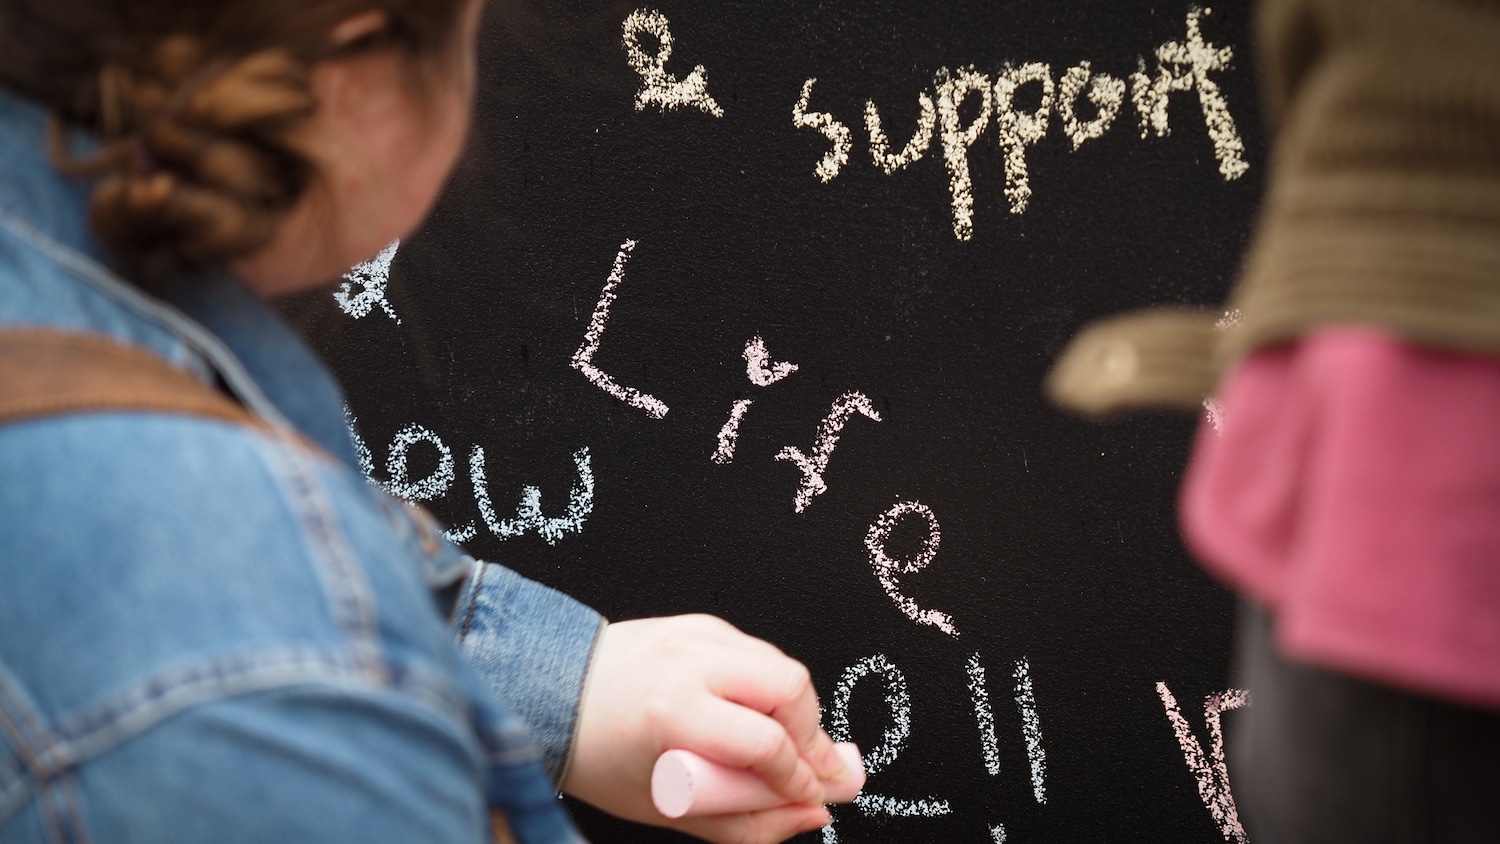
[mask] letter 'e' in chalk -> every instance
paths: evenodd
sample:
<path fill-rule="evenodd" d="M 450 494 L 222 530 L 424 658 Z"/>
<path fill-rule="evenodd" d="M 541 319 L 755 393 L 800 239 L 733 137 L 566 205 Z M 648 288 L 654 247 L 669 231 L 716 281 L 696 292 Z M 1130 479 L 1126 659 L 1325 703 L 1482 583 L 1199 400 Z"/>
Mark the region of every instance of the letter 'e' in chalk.
<path fill-rule="evenodd" d="M 651 785 L 653 802 L 660 813 L 669 818 L 748 812 L 775 808 L 787 804 L 786 799 L 776 792 L 752 771 L 724 766 L 686 750 L 670 750 L 660 756 L 654 768 Z M 866 776 L 858 749 L 853 743 L 840 743 L 835 746 L 849 768 L 849 778 L 830 786 L 826 796 L 827 803 L 851 802 L 865 784 Z"/>

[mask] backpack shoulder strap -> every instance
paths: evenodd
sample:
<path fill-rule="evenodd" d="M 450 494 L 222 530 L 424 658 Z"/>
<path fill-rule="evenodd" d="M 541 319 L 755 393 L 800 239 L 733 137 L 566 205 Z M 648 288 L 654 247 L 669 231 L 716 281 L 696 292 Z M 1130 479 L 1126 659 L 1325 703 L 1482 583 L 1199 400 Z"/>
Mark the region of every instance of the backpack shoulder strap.
<path fill-rule="evenodd" d="M 267 426 L 233 399 L 151 353 L 93 334 L 45 328 L 13 328 L 0 330 L 0 424 L 43 417 L 83 412 L 128 411 L 181 414 L 209 418 L 263 429 Z"/>

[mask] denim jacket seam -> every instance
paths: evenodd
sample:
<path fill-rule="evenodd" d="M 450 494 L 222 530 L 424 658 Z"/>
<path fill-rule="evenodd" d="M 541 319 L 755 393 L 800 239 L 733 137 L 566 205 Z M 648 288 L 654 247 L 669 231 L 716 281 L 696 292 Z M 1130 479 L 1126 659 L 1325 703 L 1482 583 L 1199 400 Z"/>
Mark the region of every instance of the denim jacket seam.
<path fill-rule="evenodd" d="M 24 807 L 35 792 L 32 780 L 24 774 L 24 770 L 19 770 L 10 775 L 0 779 L 0 830 L 17 813 Z"/>
<path fill-rule="evenodd" d="M 482 591 L 487 565 L 480 562 L 472 579 L 474 584 L 469 587 L 466 594 L 468 606 L 464 616 L 464 621 L 456 638 L 457 643 L 461 645 L 468 636 L 477 608 L 478 599 Z"/>
<path fill-rule="evenodd" d="M 388 682 L 390 673 L 378 636 L 377 611 L 373 587 L 345 535 L 311 459 L 282 443 L 266 440 L 260 449 L 263 461 L 282 487 L 285 500 L 298 522 L 323 588 L 324 596 L 357 665 L 373 680 Z"/>
<path fill-rule="evenodd" d="M 212 702 L 295 686 L 312 686 L 373 692 L 396 691 L 401 697 L 455 724 L 466 721 L 461 692 L 436 680 L 435 673 L 419 669 L 406 670 L 401 684 L 371 683 L 369 675 L 345 656 L 317 648 L 276 648 L 174 666 L 139 680 L 107 698 L 58 720 L 54 745 L 37 757 L 29 775 L 36 780 L 51 778 L 106 753 L 179 714 Z"/>
<path fill-rule="evenodd" d="M 55 779 L 52 785 L 62 805 L 65 824 L 64 840 L 71 844 L 87 844 L 91 839 L 83 814 L 80 797 L 73 775 L 65 773 Z"/>
<path fill-rule="evenodd" d="M 63 272 L 103 294 L 176 338 L 182 354 L 191 348 L 204 358 L 245 405 L 275 428 L 289 431 L 296 430 L 266 396 L 258 384 L 232 352 L 208 330 L 178 310 L 141 293 L 93 259 L 59 242 L 35 226 L 22 214 L 0 203 L 0 224 Z"/>
<path fill-rule="evenodd" d="M 27 698 L 20 683 L 9 675 L 3 663 L 0 663 L 0 732 L 10 737 L 13 748 L 19 757 L 23 767 L 34 776 L 40 768 L 40 761 L 49 750 L 57 744 L 58 740 L 47 727 L 44 720 L 37 714 Z"/>
<path fill-rule="evenodd" d="M 519 727 L 507 727 L 500 729 L 487 729 L 480 732 L 480 736 L 486 764 L 493 767 L 511 767 L 541 761 L 541 754 L 527 731 Z"/>

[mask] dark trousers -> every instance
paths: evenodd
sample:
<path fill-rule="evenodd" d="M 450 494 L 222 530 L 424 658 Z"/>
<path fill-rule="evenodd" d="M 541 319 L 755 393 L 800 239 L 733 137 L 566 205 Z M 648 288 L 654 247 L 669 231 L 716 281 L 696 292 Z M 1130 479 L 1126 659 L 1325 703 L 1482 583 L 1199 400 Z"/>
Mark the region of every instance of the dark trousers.
<path fill-rule="evenodd" d="M 1500 842 L 1500 712 L 1466 707 L 1287 660 L 1275 651 L 1267 615 L 1248 607 L 1241 616 L 1238 638 L 1238 684 L 1251 693 L 1251 706 L 1225 717 L 1231 785 L 1249 838 L 1256 844 L 1334 844 L 1352 842 Z"/>

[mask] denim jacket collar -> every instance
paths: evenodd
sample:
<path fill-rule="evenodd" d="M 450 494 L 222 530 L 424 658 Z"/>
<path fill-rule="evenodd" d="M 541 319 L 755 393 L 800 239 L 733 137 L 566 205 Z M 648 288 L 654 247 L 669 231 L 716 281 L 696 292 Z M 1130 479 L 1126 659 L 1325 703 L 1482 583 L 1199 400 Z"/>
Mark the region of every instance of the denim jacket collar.
<path fill-rule="evenodd" d="M 248 408 L 274 426 L 296 430 L 349 466 L 357 469 L 357 459 L 344 420 L 342 394 L 331 374 L 317 357 L 273 311 L 227 270 L 208 271 L 186 280 L 164 299 L 148 295 L 123 279 L 87 223 L 91 183 L 60 174 L 46 153 L 47 114 L 34 104 L 0 88 L 0 324 L 39 324 L 106 335 L 119 341 L 145 347 L 204 380 L 219 382 Z M 75 151 L 86 151 L 96 142 L 77 134 L 68 140 Z"/>

